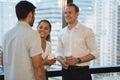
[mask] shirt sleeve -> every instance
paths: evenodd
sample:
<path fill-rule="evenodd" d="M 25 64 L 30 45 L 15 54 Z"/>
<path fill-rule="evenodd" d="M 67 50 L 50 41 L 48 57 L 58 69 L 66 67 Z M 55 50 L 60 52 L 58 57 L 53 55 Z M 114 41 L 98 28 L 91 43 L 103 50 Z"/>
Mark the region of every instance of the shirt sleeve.
<path fill-rule="evenodd" d="M 32 35 L 31 39 L 30 48 L 30 56 L 35 56 L 42 53 L 41 40 L 39 33 L 37 31 L 33 34 L 35 35 Z"/>
<path fill-rule="evenodd" d="M 93 33 L 92 29 L 89 29 L 87 32 L 86 39 L 86 43 L 89 50 L 89 53 L 93 55 L 93 57 L 94 55 L 96 59 L 98 56 L 99 56 L 97 47 L 94 33 Z"/>
<path fill-rule="evenodd" d="M 63 52 L 63 46 L 61 38 L 62 37 L 59 33 L 57 43 L 57 47 L 55 53 L 55 57 L 61 56 L 64 57 Z"/>

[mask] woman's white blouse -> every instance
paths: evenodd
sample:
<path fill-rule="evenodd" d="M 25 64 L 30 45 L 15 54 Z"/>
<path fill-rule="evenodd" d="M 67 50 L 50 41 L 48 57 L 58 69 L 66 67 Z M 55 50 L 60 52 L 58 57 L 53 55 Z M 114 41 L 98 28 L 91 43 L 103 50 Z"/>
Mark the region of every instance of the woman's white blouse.
<path fill-rule="evenodd" d="M 48 55 L 48 59 L 50 55 L 51 57 L 52 54 L 51 43 L 47 41 L 46 42 L 46 46 L 45 53 L 42 49 L 42 54 L 43 60 L 48 54 L 49 56 Z M 49 69 L 50 66 L 48 65 L 44 65 L 44 67 L 46 70 Z"/>

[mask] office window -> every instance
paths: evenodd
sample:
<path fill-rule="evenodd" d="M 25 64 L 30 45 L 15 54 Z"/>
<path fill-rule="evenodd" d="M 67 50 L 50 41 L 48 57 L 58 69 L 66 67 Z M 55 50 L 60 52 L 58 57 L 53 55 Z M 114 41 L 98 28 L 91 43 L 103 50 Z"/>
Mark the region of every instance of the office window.
<path fill-rule="evenodd" d="M 119 32 L 120 26 L 119 28 L 120 24 L 120 13 L 119 15 L 120 9 L 120 1 L 118 0 L 73 0 L 73 4 L 74 3 L 79 6 L 80 10 L 79 21 L 80 22 L 88 27 L 89 27 L 94 31 L 99 52 L 100 55 L 99 58 L 91 62 L 91 63 L 90 67 L 101 66 L 106 66 L 119 65 L 120 63 L 120 47 L 119 49 L 120 43 L 120 35 L 119 37 L 120 30 Z M 33 29 L 37 30 L 36 29 L 38 22 L 42 19 L 46 19 L 50 21 L 52 25 L 51 39 L 52 47 L 52 53 L 56 54 L 55 53 L 56 46 L 57 36 L 59 32 L 62 28 L 62 19 L 63 21 L 62 14 L 63 3 L 64 5 L 66 0 L 27 0 L 35 4 L 37 8 L 36 9 L 35 23 L 34 24 Z M 9 30 L 16 24 L 17 20 L 15 12 L 15 6 L 18 1 L 21 1 L 19 0 L 0 0 L 0 46 L 2 46 L 2 43 L 3 35 Z M 93 80 L 110 80 L 110 78 L 113 80 L 118 80 L 119 78 L 120 73 L 109 73 L 107 74 L 93 75 Z M 57 62 L 56 61 L 55 65 L 51 66 L 50 70 L 60 70 L 61 68 L 59 63 Z M 51 80 L 56 80 L 56 78 L 54 78 Z M 57 78 L 59 80 L 61 80 L 61 78 Z"/>
<path fill-rule="evenodd" d="M 94 32 L 96 36 L 97 45 L 99 49 L 99 58 L 91 62 L 91 67 L 98 66 L 106 66 L 119 65 L 120 63 L 119 56 L 120 58 L 119 52 L 120 52 L 118 47 L 120 44 L 117 44 L 120 42 L 119 32 L 118 26 L 120 25 L 119 22 L 119 16 L 120 14 L 118 14 L 119 10 L 119 6 L 120 4 L 116 4 L 120 2 L 119 0 L 73 0 L 73 4 L 74 3 L 79 6 L 80 10 L 79 20 L 80 22 L 88 27 L 90 27 Z M 99 74 L 93 75 L 93 80 L 119 80 L 119 73 L 110 73 L 106 74 Z M 117 20 L 118 18 L 118 22 Z"/>

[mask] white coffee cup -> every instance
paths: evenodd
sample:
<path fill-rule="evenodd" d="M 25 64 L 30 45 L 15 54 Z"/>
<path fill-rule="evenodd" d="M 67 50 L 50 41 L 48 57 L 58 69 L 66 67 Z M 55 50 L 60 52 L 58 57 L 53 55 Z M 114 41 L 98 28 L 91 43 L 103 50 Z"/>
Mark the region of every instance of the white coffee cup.
<path fill-rule="evenodd" d="M 48 59 L 54 59 L 55 57 L 56 56 L 52 53 L 48 55 Z"/>

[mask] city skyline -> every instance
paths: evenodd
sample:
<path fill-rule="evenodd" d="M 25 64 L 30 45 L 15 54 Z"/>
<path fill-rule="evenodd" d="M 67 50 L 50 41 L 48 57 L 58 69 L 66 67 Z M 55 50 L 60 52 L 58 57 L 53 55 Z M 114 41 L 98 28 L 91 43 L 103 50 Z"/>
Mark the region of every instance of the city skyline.
<path fill-rule="evenodd" d="M 98 66 L 116 65 L 120 64 L 120 35 L 119 37 L 120 31 L 120 9 L 120 2 L 119 0 L 74 0 L 74 3 L 78 5 L 80 8 L 80 12 L 79 21 L 89 27 L 94 31 L 96 37 L 97 45 L 99 49 L 100 54 L 99 58 L 94 61 L 92 61 L 91 66 L 91 67 Z M 59 5 L 58 7 L 58 2 L 56 1 L 51 2 L 50 0 L 41 0 L 41 1 L 36 3 L 37 8 L 36 11 L 36 18 L 34 26 L 34 29 L 36 29 L 37 23 L 42 19 L 49 19 L 52 24 L 52 31 L 51 35 L 52 35 L 51 39 L 52 41 L 52 45 L 53 53 L 55 52 L 57 37 L 59 30 L 62 29 L 62 9 Z M 11 27 L 7 27 L 6 29 L 6 26 L 14 26 L 15 22 L 17 21 L 16 18 L 14 10 L 15 3 L 12 4 L 8 2 L 0 2 L 0 36 L 4 36 L 2 35 L 7 32 Z M 116 76 L 118 75 L 115 73 L 111 74 L 110 72 L 110 74 L 106 74 L 105 76 L 101 74 L 102 75 L 95 75 L 94 78 L 98 78 L 94 80 L 108 80 L 105 78 L 100 79 L 101 77 Z M 2 45 L 2 38 L 0 38 L 0 45 Z M 11 22 L 11 19 L 15 19 L 13 20 Z M 47 5 L 51 5 L 52 6 L 47 6 Z M 57 66 L 52 66 L 55 67 Z M 77 2 L 79 1 L 79 3 Z M 7 17 L 7 21 L 6 19 Z M 118 80 L 117 78 L 116 80 Z M 42 7 L 39 7 L 40 6 Z M 1 11 L 2 10 L 4 11 Z M 6 24 L 7 23 L 9 24 Z M 2 27 L 3 26 L 5 27 Z"/>

